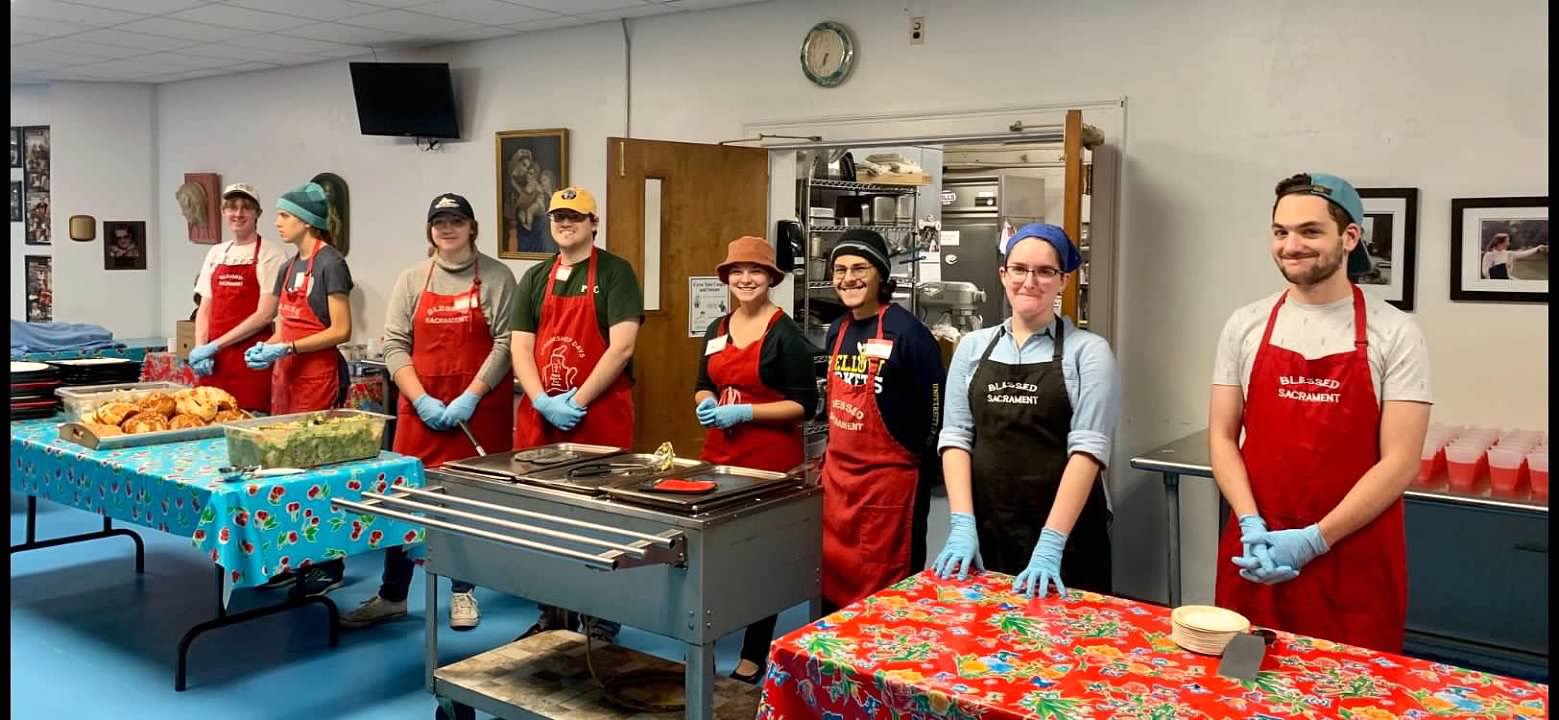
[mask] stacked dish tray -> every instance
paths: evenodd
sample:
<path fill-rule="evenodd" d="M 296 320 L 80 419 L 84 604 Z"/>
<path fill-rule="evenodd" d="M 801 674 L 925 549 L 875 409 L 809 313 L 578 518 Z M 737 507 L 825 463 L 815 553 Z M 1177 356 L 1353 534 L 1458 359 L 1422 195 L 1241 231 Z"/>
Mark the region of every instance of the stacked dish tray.
<path fill-rule="evenodd" d="M 82 359 L 52 361 L 48 363 L 58 369 L 60 379 L 65 386 L 81 386 L 132 383 L 140 381 L 141 363 L 123 358 L 86 358 Z"/>
<path fill-rule="evenodd" d="M 40 419 L 53 416 L 60 411 L 60 401 L 54 391 L 62 385 L 58 370 L 51 365 L 36 362 L 10 361 L 10 416 L 12 420 Z"/>

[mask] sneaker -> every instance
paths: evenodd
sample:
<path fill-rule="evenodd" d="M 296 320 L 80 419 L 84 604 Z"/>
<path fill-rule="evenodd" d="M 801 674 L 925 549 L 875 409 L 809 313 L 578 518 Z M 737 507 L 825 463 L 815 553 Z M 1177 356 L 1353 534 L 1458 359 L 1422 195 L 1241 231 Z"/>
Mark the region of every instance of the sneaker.
<path fill-rule="evenodd" d="M 327 570 L 315 567 L 311 567 L 304 572 L 295 589 L 301 596 L 308 597 L 323 595 L 344 585 L 344 577 L 337 576 Z"/>
<path fill-rule="evenodd" d="M 297 582 L 297 574 L 290 570 L 286 570 L 274 575 L 265 583 L 258 587 L 258 589 L 265 590 L 272 590 L 285 588 L 291 586 Z"/>
<path fill-rule="evenodd" d="M 479 622 L 479 613 L 478 604 L 472 592 L 452 593 L 449 610 L 449 625 L 453 630 L 462 631 L 469 630 L 477 626 Z M 402 606 L 404 614 L 404 602 Z"/>
<path fill-rule="evenodd" d="M 588 635 L 593 641 L 604 644 L 615 644 L 620 626 L 615 623 L 593 619 L 589 624 Z"/>
<path fill-rule="evenodd" d="M 403 617 L 407 615 L 407 601 L 390 601 L 376 595 L 355 609 L 340 616 L 339 623 L 341 627 L 351 629 L 361 628 Z"/>

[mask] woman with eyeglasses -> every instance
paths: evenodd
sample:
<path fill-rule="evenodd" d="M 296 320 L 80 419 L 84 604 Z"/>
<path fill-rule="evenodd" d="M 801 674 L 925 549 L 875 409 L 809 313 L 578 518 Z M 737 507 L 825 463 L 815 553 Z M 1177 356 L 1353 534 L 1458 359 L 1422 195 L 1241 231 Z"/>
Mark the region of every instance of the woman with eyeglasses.
<path fill-rule="evenodd" d="M 1104 338 L 1078 328 L 1054 311 L 1056 296 L 1083 260 L 1062 227 L 1035 222 L 1022 227 L 1003 245 L 1004 263 L 999 273 L 1013 315 L 1000 325 L 970 333 L 960 341 L 950 365 L 944 424 L 939 441 L 951 517 L 949 538 L 932 566 L 938 576 L 965 579 L 971 568 L 1017 575 L 1012 591 L 1042 598 L 1053 583 L 1059 596 L 1070 586 L 1105 593 L 1111 590 L 1110 508 L 1099 474 L 1108 461 L 1119 414 L 1119 377 L 1111 350 Z"/>
<path fill-rule="evenodd" d="M 924 566 L 925 517 L 929 514 L 929 482 L 922 480 L 926 472 L 935 478 L 935 443 L 938 427 L 938 400 L 945 377 L 940 350 L 928 328 L 904 308 L 891 302 L 896 286 L 890 275 L 890 257 L 884 237 L 870 230 L 856 228 L 843 234 L 831 252 L 833 286 L 847 312 L 829 328 L 826 344 L 830 351 L 827 393 L 830 428 L 820 480 L 824 489 L 823 569 L 822 590 L 825 609 L 841 608 L 896 582 Z"/>

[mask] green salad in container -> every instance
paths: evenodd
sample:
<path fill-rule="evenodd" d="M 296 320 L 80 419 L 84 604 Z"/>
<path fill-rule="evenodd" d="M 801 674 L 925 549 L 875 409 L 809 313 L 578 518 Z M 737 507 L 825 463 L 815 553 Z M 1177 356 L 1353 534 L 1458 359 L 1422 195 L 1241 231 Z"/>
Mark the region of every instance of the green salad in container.
<path fill-rule="evenodd" d="M 385 419 L 371 415 L 337 415 L 319 413 L 307 417 L 246 427 L 224 426 L 230 463 L 236 467 L 257 466 L 263 468 L 303 468 L 376 457 L 381 447 Z"/>

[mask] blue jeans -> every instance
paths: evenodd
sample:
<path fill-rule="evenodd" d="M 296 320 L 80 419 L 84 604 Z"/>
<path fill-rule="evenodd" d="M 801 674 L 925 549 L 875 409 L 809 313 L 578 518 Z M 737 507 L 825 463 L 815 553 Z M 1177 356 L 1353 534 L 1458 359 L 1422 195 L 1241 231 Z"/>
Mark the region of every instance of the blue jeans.
<path fill-rule="evenodd" d="M 382 599 L 394 602 L 404 602 L 407 598 L 414 572 L 415 564 L 403 547 L 398 545 L 388 548 L 385 555 L 381 587 L 377 593 Z M 470 593 L 476 587 L 470 583 L 452 579 L 452 593 Z"/>

